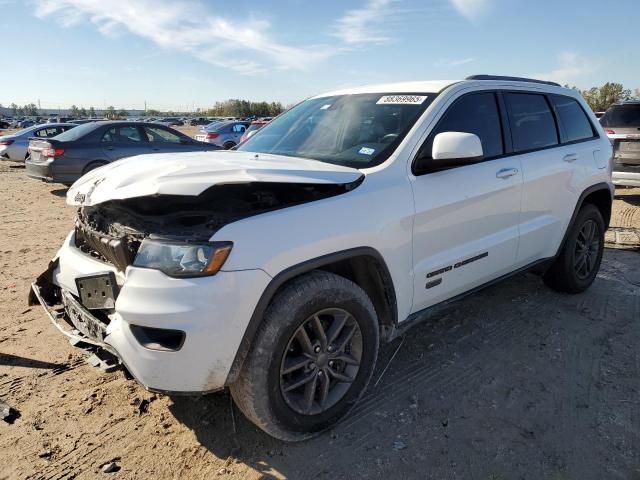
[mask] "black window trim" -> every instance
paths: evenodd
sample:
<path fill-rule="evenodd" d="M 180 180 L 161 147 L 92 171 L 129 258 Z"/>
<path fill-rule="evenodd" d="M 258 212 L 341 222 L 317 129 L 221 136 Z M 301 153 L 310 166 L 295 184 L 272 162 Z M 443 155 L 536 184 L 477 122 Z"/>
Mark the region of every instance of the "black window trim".
<path fill-rule="evenodd" d="M 571 96 L 552 93 L 554 94 L 546 94 L 548 98 L 548 101 L 552 107 L 556 120 L 561 132 L 561 141 L 560 145 L 571 145 L 594 140 L 600 138 L 597 131 L 592 122 L 590 117 L 578 100 Z M 553 101 L 553 96 L 565 98 L 573 101 L 577 104 L 587 120 L 592 132 L 592 136 L 591 137 L 570 141 L 564 141 L 563 136 L 566 136 L 565 129 L 559 114 Z"/>
<path fill-rule="evenodd" d="M 487 89 L 485 90 L 475 90 L 464 93 L 456 98 L 446 107 L 435 125 L 430 129 L 429 133 L 418 149 L 412 160 L 411 171 L 413 175 L 417 177 L 459 168 L 504 158 L 511 155 L 512 145 L 510 126 L 507 117 L 504 101 L 501 94 L 502 90 L 498 89 Z M 444 117 L 451 108 L 462 99 L 468 96 L 476 94 L 484 94 L 489 93 L 494 94 L 494 98 L 500 119 L 501 133 L 502 138 L 503 154 L 490 157 L 484 157 L 479 160 L 473 160 L 456 166 L 452 166 L 424 172 L 417 172 L 415 166 L 424 145 L 433 139 L 434 134 Z"/>

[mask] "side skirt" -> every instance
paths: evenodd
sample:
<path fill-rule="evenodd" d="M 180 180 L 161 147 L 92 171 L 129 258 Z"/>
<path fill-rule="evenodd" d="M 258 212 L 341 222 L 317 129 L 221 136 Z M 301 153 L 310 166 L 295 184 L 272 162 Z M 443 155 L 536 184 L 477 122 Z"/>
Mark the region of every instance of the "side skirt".
<path fill-rule="evenodd" d="M 534 271 L 537 273 L 543 273 L 547 269 L 556 257 L 551 257 L 538 260 L 527 265 L 467 291 L 463 293 L 414 313 L 408 316 L 404 321 L 400 322 L 390 334 L 388 340 L 391 341 L 401 335 L 414 326 L 428 320 L 441 315 L 449 309 L 456 302 L 483 289 L 501 282 L 506 279 L 519 274 L 529 271 Z"/>

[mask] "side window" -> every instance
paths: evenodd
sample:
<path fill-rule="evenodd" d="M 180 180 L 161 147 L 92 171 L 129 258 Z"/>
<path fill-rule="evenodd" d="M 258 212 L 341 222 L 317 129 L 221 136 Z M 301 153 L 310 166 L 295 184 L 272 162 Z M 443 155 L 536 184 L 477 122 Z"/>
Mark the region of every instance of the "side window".
<path fill-rule="evenodd" d="M 101 141 L 110 143 L 114 142 L 119 143 L 137 143 L 142 141 L 138 128 L 134 126 L 126 126 L 122 127 L 113 127 L 107 130 L 103 136 Z"/>
<path fill-rule="evenodd" d="M 242 124 L 235 124 L 233 127 L 233 132 L 236 133 L 243 133 L 246 129 L 246 127 Z"/>
<path fill-rule="evenodd" d="M 438 123 L 421 149 L 420 155 L 430 158 L 434 139 L 437 134 L 444 132 L 458 132 L 473 133 L 480 138 L 482 145 L 484 158 L 489 159 L 503 154 L 504 150 L 502 129 L 499 111 L 495 94 L 491 92 L 485 92 L 465 95 L 456 101 L 445 113 Z"/>
<path fill-rule="evenodd" d="M 594 137 L 594 132 L 591 124 L 584 111 L 576 100 L 569 97 L 558 95 L 552 95 L 551 98 L 559 118 L 560 123 L 562 127 L 563 138 L 563 142 L 569 142 L 587 139 Z"/>
<path fill-rule="evenodd" d="M 158 127 L 154 127 L 144 126 L 145 132 L 149 141 L 149 142 L 160 143 L 173 143 L 180 144 L 180 137 L 177 135 L 167 130 Z"/>
<path fill-rule="evenodd" d="M 551 110 L 546 99 L 543 95 L 526 93 L 505 93 L 505 99 L 509 113 L 511 131 L 514 151 L 519 152 L 534 150 L 559 144 L 555 121 Z"/>

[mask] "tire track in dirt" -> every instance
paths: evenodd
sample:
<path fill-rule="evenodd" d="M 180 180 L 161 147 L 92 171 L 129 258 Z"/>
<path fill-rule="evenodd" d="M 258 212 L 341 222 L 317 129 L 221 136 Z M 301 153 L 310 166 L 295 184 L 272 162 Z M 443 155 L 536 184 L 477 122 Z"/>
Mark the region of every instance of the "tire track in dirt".
<path fill-rule="evenodd" d="M 124 436 L 128 426 L 135 423 L 136 417 L 124 417 L 126 418 L 115 419 L 111 425 L 97 433 L 93 434 L 91 441 L 77 445 L 82 441 L 82 437 L 87 435 L 86 432 L 80 435 L 73 447 L 68 452 L 57 458 L 40 471 L 33 475 L 28 477 L 28 480 L 61 480 L 74 478 L 97 467 L 97 458 L 90 455 L 111 441 L 118 440 Z"/>
<path fill-rule="evenodd" d="M 435 362 L 424 365 L 432 359 L 424 357 L 411 363 L 399 372 L 393 369 L 385 374 L 393 380 L 385 382 L 382 388 L 374 390 L 364 398 L 349 417 L 333 431 L 339 436 L 332 449 L 338 451 L 346 449 L 360 455 L 368 448 L 373 436 L 377 444 L 391 444 L 398 434 L 406 425 L 400 421 L 388 426 L 385 422 L 385 429 L 381 431 L 375 427 L 379 418 L 377 414 L 383 412 L 383 418 L 390 418 L 405 415 L 411 411 L 409 398 L 456 398 L 468 390 L 469 385 L 479 385 L 483 383 L 482 379 L 493 379 L 503 370 L 506 358 L 496 358 L 496 347 L 527 336 L 536 328 L 533 322 L 522 322 L 520 316 L 510 316 L 507 321 L 497 321 L 474 332 L 464 332 L 447 347 L 445 352 L 433 354 Z M 327 460 L 333 453 L 329 452 L 321 454 L 317 457 L 318 475 L 322 473 Z M 446 362 L 445 358 L 457 353 L 459 355 L 456 361 Z M 360 431 L 359 436 L 348 435 L 354 431 Z M 362 427 L 365 422 L 370 426 Z M 445 335 L 451 331 L 439 333 Z"/>

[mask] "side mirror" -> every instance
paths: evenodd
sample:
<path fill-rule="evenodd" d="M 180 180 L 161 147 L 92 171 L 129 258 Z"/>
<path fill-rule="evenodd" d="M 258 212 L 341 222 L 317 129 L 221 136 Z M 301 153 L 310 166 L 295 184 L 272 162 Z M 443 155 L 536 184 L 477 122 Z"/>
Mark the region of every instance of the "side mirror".
<path fill-rule="evenodd" d="M 481 142 L 478 136 L 472 133 L 458 132 L 443 132 L 436 135 L 433 141 L 431 155 L 426 154 L 418 158 L 414 170 L 420 173 L 426 173 L 430 171 L 435 171 L 478 162 L 483 159 L 483 151 Z"/>
<path fill-rule="evenodd" d="M 435 162 L 439 164 L 444 162 L 453 163 L 467 163 L 481 160 L 483 156 L 482 144 L 478 136 L 472 133 L 456 132 L 443 132 L 436 135 L 433 142 L 432 157 Z"/>

